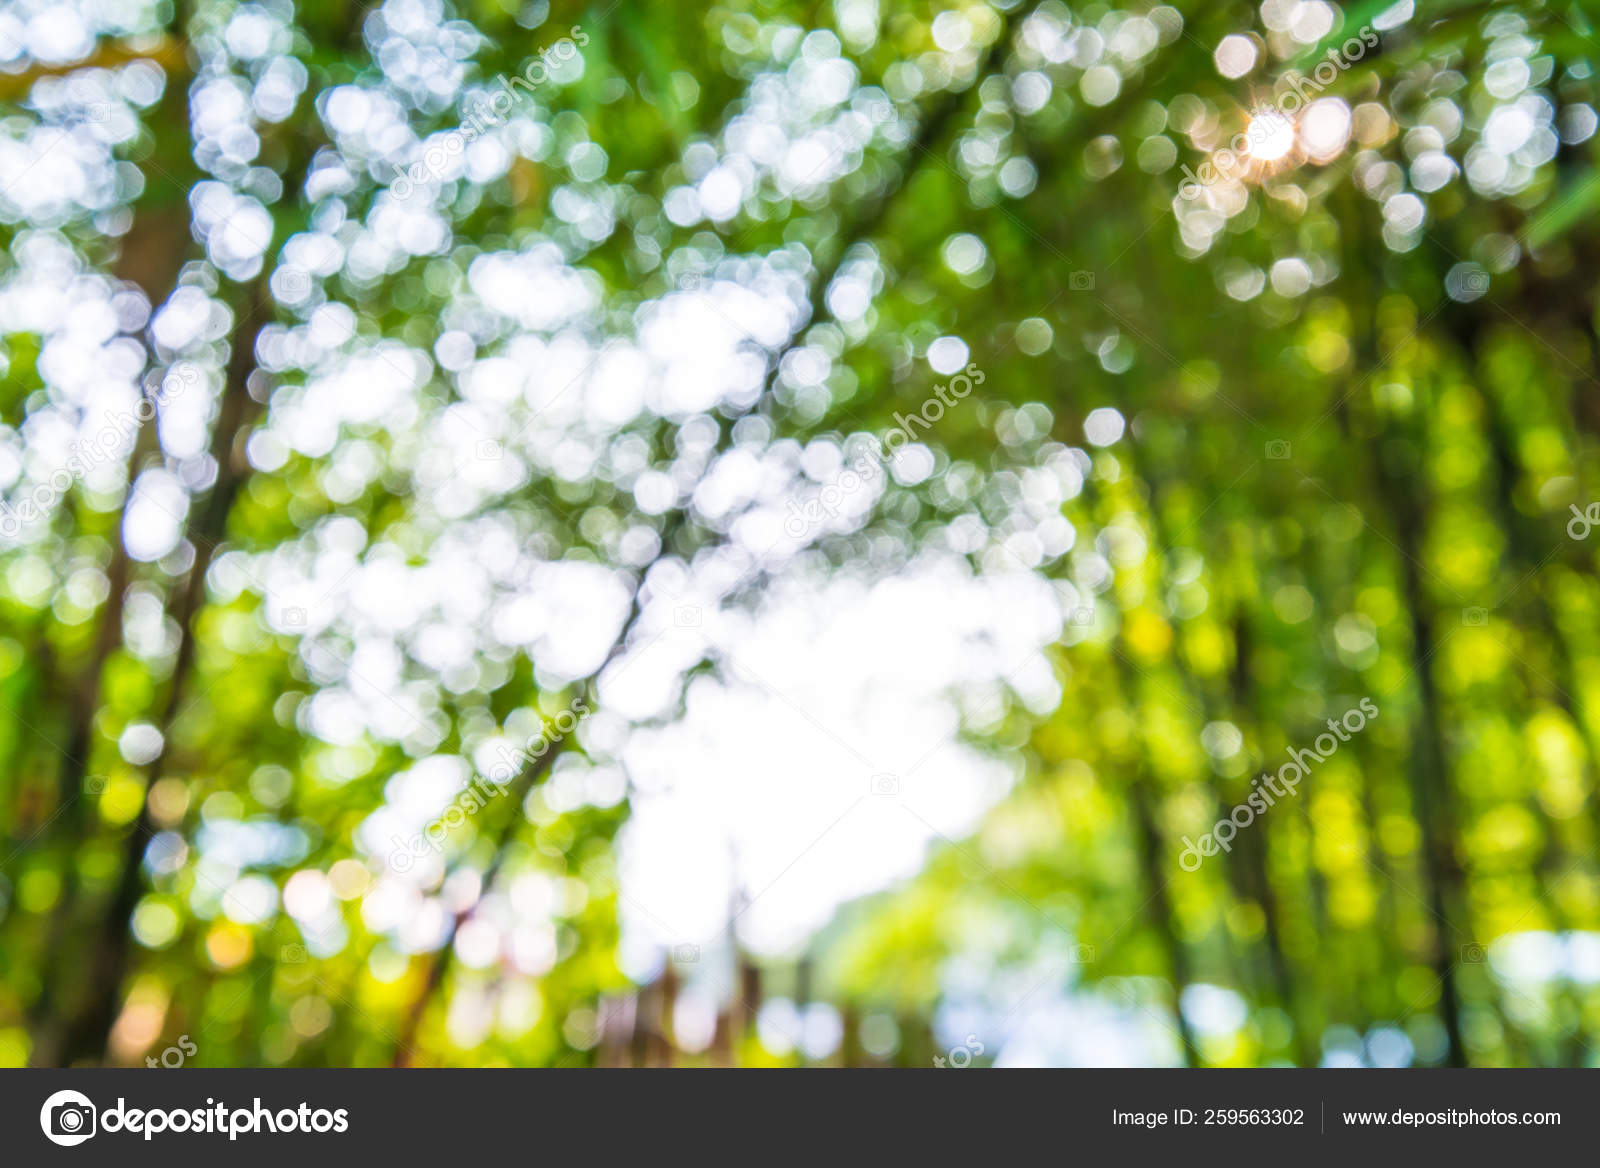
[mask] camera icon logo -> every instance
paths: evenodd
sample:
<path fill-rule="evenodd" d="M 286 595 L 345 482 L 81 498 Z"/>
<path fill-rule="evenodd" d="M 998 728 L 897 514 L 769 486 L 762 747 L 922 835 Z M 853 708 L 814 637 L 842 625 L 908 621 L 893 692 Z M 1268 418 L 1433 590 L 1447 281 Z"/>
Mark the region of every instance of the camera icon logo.
<path fill-rule="evenodd" d="M 1095 287 L 1095 275 L 1092 271 L 1072 271 L 1069 275 L 1069 288 L 1074 291 L 1092 291 Z"/>
<path fill-rule="evenodd" d="M 674 626 L 680 628 L 697 628 L 702 626 L 701 610 L 698 606 L 682 605 L 676 607 L 674 611 Z"/>
<path fill-rule="evenodd" d="M 698 963 L 700 956 L 700 947 L 696 944 L 683 943 L 673 946 L 672 953 L 672 961 L 677 964 L 691 964 Z"/>
<path fill-rule="evenodd" d="M 45 1100 L 40 1113 L 41 1128 L 48 1139 L 60 1146 L 75 1146 L 94 1136 L 97 1129 L 97 1108 L 86 1096 L 74 1090 L 63 1090 L 54 1093 Z"/>
<path fill-rule="evenodd" d="M 1291 446 L 1287 440 L 1275 439 L 1267 442 L 1265 446 L 1265 455 L 1268 460 L 1286 460 L 1290 458 L 1291 452 Z"/>
<path fill-rule="evenodd" d="M 876 795 L 887 796 L 899 795 L 901 788 L 901 780 L 897 775 L 890 773 L 880 773 L 873 776 L 870 783 L 870 792 Z"/>
<path fill-rule="evenodd" d="M 477 443 L 476 455 L 479 460 L 486 461 L 499 461 L 503 456 L 503 449 L 500 443 L 494 440 L 484 440 Z"/>
<path fill-rule="evenodd" d="M 1462 610 L 1462 625 L 1468 627 L 1485 627 L 1488 622 L 1488 615 L 1487 610 L 1481 607 L 1470 607 Z"/>
<path fill-rule="evenodd" d="M 1460 961 L 1469 964 L 1478 964 L 1484 962 L 1486 955 L 1486 949 L 1481 943 L 1470 943 L 1460 947 Z"/>

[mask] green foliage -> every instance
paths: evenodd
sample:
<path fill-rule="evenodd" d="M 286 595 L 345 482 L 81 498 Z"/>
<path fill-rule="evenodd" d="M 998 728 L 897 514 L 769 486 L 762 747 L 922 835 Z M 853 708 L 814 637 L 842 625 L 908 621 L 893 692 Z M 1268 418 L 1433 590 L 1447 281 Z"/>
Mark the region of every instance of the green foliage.
<path fill-rule="evenodd" d="M 586 703 L 607 711 L 603 666 L 642 644 L 674 572 L 738 545 L 734 521 L 695 494 L 717 459 L 882 437 L 935 397 L 929 343 L 961 337 L 978 384 L 929 431 L 933 474 L 891 481 L 866 518 L 726 584 L 723 605 L 754 610 L 784 571 L 895 573 L 929 548 L 966 555 L 977 573 L 1036 573 L 1057 589 L 1064 625 L 1045 652 L 1060 691 L 1051 711 L 1015 699 L 964 737 L 1018 774 L 969 838 L 936 845 L 916 878 L 844 906 L 797 960 L 751 959 L 699 1061 L 799 1062 L 756 1034 L 747 984 L 838 1007 L 842 1059 L 926 1064 L 954 1014 L 992 1027 L 991 1057 L 1046 1004 L 1095 1002 L 1118 1014 L 1124 1046 L 1048 1057 L 1251 1065 L 1345 1058 L 1504 1065 L 1595 1063 L 1600 613 L 1594 542 L 1572 537 L 1600 437 L 1593 15 L 1586 4 L 1326 3 L 1295 5 L 836 4 L 518 4 L 248 5 L 212 0 L 148 8 L 69 64 L 29 57 L 0 80 L 8 158 L 40 169 L 0 179 L 4 455 L 8 508 L 57 470 L 67 439 L 92 433 L 90 362 L 129 407 L 181 361 L 204 381 L 0 547 L 0 1063 L 138 1062 L 184 1033 L 205 1065 L 585 1064 L 670 1058 L 673 967 L 641 989 L 627 977 L 617 839 L 629 801 L 560 796 L 605 760 L 604 733 L 566 735 L 448 833 L 412 884 L 386 864 L 390 818 L 433 760 L 484 769 L 480 751 Z M 652 369 L 641 408 L 592 413 L 543 443 L 563 394 L 677 294 L 715 287 L 756 375 L 705 405 L 672 403 Z M 1375 26 L 1377 46 L 1317 89 L 1353 121 L 1336 148 L 1254 160 L 1188 199 L 1180 186 L 1301 76 Z M 595 567 L 583 617 L 614 650 L 567 670 L 495 626 L 543 565 Z M 1363 698 L 1380 714 L 1195 872 L 1183 852 Z M 546 71 L 463 170 L 424 174 L 490 93 L 573 36 L 579 64 Z M 218 189 L 264 212 L 258 263 L 230 260 L 221 227 L 200 223 Z M 77 174 L 110 193 L 54 195 L 39 131 L 75 133 Z M 137 491 L 171 482 L 171 546 L 141 552 Z M 136 310 L 200 303 L 209 315 L 178 342 Z M 1251 35 L 1256 64 L 1230 81 L 1212 55 L 1228 35 Z M 485 262 L 545 264 L 492 306 Z M 227 88 L 257 106 L 215 116 L 252 136 L 248 147 L 205 128 Z M 472 379 L 491 360 L 535 381 L 499 396 Z M 716 215 L 708 173 L 727 161 L 737 202 Z M 644 469 L 677 481 L 667 504 L 644 506 Z M 91 314 L 114 302 L 138 319 L 97 330 Z M 602 580 L 635 601 L 609 613 Z M 361 118 L 333 108 L 360 89 Z"/>

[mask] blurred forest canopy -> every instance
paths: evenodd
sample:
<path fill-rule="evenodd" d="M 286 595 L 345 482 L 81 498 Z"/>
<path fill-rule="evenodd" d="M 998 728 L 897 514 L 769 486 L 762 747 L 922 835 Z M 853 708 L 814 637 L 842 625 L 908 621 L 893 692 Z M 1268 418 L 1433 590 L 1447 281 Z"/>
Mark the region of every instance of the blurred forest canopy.
<path fill-rule="evenodd" d="M 1594 1 L 1171 4 L 883 0 L 686 5 L 550 0 L 15 2 L 0 13 L 0 708 L 0 1065 L 169 1061 L 175 1047 L 204 1065 L 581 1065 L 648 1062 L 1365 1064 L 1600 1065 L 1600 598 L 1589 482 L 1600 432 Z M 893 578 L 937 562 L 997 591 L 1034 585 L 1053 605 L 1024 684 L 996 668 L 952 732 L 1009 776 L 957 835 L 932 825 L 917 875 L 880 882 L 787 949 L 744 933 L 767 882 L 735 890 L 721 935 L 645 943 L 621 844 L 644 787 L 628 752 L 691 712 L 702 679 L 735 680 L 718 631 L 792 586 Z M 843 818 L 913 794 L 915 754 L 839 805 Z M 1253 785 L 1311 749 L 1321 761 L 1265 811 Z M 1330 751 L 1315 745 L 1365 700 L 1378 712 Z M 654 701 L 624 699 L 623 674 L 650 678 Z"/>

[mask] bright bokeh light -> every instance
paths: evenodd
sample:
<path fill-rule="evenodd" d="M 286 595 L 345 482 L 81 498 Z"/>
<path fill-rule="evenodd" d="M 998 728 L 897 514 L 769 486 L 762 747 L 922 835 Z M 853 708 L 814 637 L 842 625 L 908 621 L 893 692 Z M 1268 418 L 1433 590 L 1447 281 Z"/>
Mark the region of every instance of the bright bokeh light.
<path fill-rule="evenodd" d="M 1249 37 L 1234 34 L 1226 37 L 1220 42 L 1214 53 L 1213 59 L 1220 74 L 1224 77 L 1231 79 L 1238 78 L 1249 72 L 1257 64 L 1258 52 L 1255 44 Z"/>
<path fill-rule="evenodd" d="M 1309 156 L 1317 162 L 1331 161 L 1346 147 L 1352 131 L 1353 119 L 1349 106 L 1339 98 L 1325 98 L 1312 103 L 1301 118 L 1299 129 L 1299 139 Z"/>
<path fill-rule="evenodd" d="M 1246 133 L 1249 140 L 1248 150 L 1251 156 L 1263 162 L 1276 162 L 1288 155 L 1295 145 L 1295 128 L 1289 118 L 1275 111 L 1264 111 L 1252 115 Z"/>

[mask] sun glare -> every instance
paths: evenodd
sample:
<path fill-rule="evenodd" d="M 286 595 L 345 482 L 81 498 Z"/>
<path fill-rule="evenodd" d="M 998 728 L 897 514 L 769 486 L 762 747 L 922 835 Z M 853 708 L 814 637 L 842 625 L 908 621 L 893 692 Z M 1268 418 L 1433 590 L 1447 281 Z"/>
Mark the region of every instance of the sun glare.
<path fill-rule="evenodd" d="M 1289 118 L 1275 111 L 1266 111 L 1253 115 L 1250 119 L 1246 132 L 1249 142 L 1248 151 L 1252 157 L 1263 162 L 1276 162 L 1289 154 L 1295 143 L 1295 129 Z"/>

